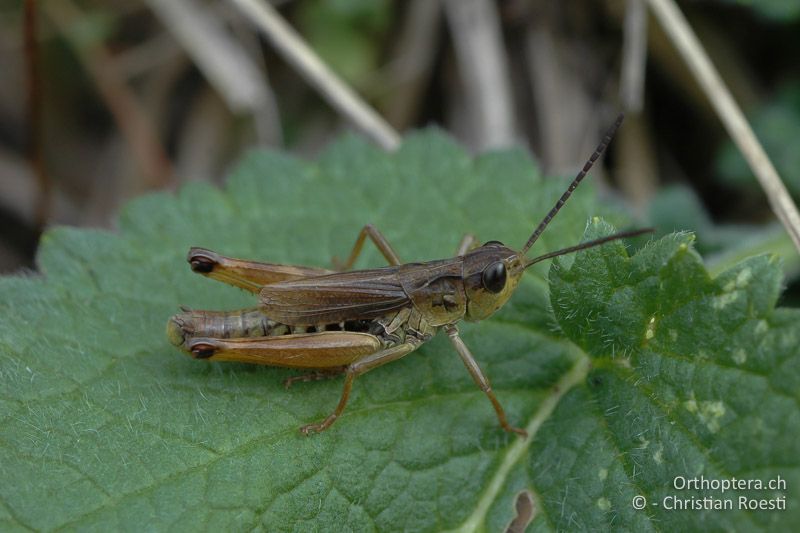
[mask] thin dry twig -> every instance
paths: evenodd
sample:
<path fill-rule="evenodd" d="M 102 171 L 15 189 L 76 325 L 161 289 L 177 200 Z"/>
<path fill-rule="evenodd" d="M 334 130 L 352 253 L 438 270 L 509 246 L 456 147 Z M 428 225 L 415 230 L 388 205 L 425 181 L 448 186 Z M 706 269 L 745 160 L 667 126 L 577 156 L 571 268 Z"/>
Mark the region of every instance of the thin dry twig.
<path fill-rule="evenodd" d="M 24 44 L 27 72 L 28 98 L 27 106 L 28 124 L 27 152 L 30 164 L 38 186 L 38 193 L 35 206 L 35 214 L 34 218 L 37 230 L 41 232 L 50 216 L 52 198 L 52 184 L 45 169 L 42 146 L 41 117 L 41 109 L 42 101 L 38 46 L 38 26 L 36 2 L 32 0 L 26 0 L 24 4 Z"/>
<path fill-rule="evenodd" d="M 0 212 L 5 212 L 11 217 L 26 227 L 28 232 L 38 233 L 37 223 L 37 199 L 41 192 L 27 157 L 23 159 L 20 155 L 0 146 L 0 206 Z M 68 214 L 74 212 L 77 208 L 63 192 L 54 187 L 51 191 L 49 201 L 49 222 L 62 223 L 73 220 L 68 218 Z M 38 239 L 33 239 L 31 253 Z"/>
<path fill-rule="evenodd" d="M 396 149 L 400 142 L 398 133 L 372 108 L 367 104 L 324 63 L 305 42 L 302 38 L 280 15 L 268 2 L 257 0 L 229 0 L 234 4 L 263 32 L 280 54 L 337 110 L 350 120 L 353 124 L 386 150 Z"/>
<path fill-rule="evenodd" d="M 597 136 L 601 130 L 597 110 L 597 105 L 586 85 L 586 73 L 582 70 L 585 64 L 593 60 L 583 52 L 559 38 L 554 31 L 558 23 L 554 15 L 545 11 L 543 16 L 531 21 L 527 29 L 525 39 L 525 53 L 539 132 L 540 151 L 538 155 L 546 171 L 553 174 L 572 173 L 576 166 L 583 164 L 586 153 L 591 153 L 596 144 Z M 600 176 L 596 176 L 594 180 L 599 181 Z"/>
<path fill-rule="evenodd" d="M 624 195 L 638 212 L 643 214 L 658 189 L 657 170 L 655 166 L 655 149 L 647 115 L 643 113 L 631 113 L 626 116 L 625 127 L 621 129 L 615 141 L 615 152 L 618 162 L 615 174 L 618 184 Z"/>
<path fill-rule="evenodd" d="M 113 67 L 113 59 L 111 53 L 100 43 L 86 44 L 78 41 L 74 35 L 73 27 L 83 14 L 78 6 L 69 0 L 62 0 L 58 2 L 43 2 L 42 7 L 50 20 L 66 38 L 84 67 L 91 76 L 101 96 L 108 107 L 142 171 L 146 181 L 142 184 L 144 188 L 162 188 L 171 182 L 172 174 L 171 164 L 158 138 L 156 129 L 138 98 L 120 76 L 118 70 Z"/>
<path fill-rule="evenodd" d="M 279 107 L 276 95 L 272 87 L 266 57 L 256 28 L 245 19 L 241 12 L 229 4 L 218 4 L 219 9 L 217 10 L 230 27 L 231 32 L 259 69 L 264 80 L 264 92 L 266 99 L 262 107 L 262 111 L 254 116 L 254 124 L 257 137 L 262 144 L 273 145 L 282 145 L 284 137 L 282 127 Z"/>
<path fill-rule="evenodd" d="M 515 140 L 515 124 L 507 58 L 502 38 L 500 18 L 494 3 L 487 0 L 447 0 L 444 6 L 453 37 L 455 50 L 467 95 L 467 103 L 475 115 L 474 128 L 479 149 L 509 145 Z"/>
<path fill-rule="evenodd" d="M 392 88 L 392 96 L 383 108 L 389 122 L 397 128 L 402 129 L 412 124 L 415 116 L 423 100 L 425 89 L 429 82 L 433 70 L 441 16 L 441 6 L 439 2 L 428 0 L 412 0 L 404 4 L 405 12 L 400 33 L 393 48 L 393 59 L 389 62 L 387 70 Z"/>
<path fill-rule="evenodd" d="M 643 112 L 645 93 L 645 77 L 647 57 L 647 12 L 644 0 L 627 0 L 625 5 L 624 26 L 624 35 L 620 84 L 620 99 L 627 114 L 626 127 L 619 133 L 619 140 L 616 146 L 616 153 L 620 155 L 620 163 L 616 176 L 621 189 L 637 210 L 643 211 L 657 189 L 656 171 L 653 164 L 654 149 L 646 117 Z"/>
<path fill-rule="evenodd" d="M 271 100 L 267 83 L 259 68 L 250 58 L 244 49 L 228 34 L 218 18 L 203 6 L 192 0 L 173 0 L 166 2 L 155 0 L 145 0 L 146 4 L 154 11 L 192 59 L 210 83 L 222 97 L 230 110 L 234 113 L 249 113 L 259 124 L 259 115 L 270 112 L 269 107 Z"/>
<path fill-rule="evenodd" d="M 772 209 L 791 237 L 797 249 L 800 250 L 800 214 L 774 167 L 734 99 L 674 0 L 648 0 L 650 7 L 695 76 L 737 146 L 744 156 L 766 194 Z"/>
<path fill-rule="evenodd" d="M 160 32 L 135 45 L 116 53 L 114 59 L 114 67 L 122 79 L 130 80 L 142 77 L 165 63 L 184 56 L 184 52 L 172 36 L 165 32 Z"/>
<path fill-rule="evenodd" d="M 624 36 L 621 81 L 621 99 L 626 111 L 637 113 L 641 111 L 644 103 L 644 87 L 647 44 L 647 14 L 643 0 L 628 0 L 626 7 L 624 26 Z"/>

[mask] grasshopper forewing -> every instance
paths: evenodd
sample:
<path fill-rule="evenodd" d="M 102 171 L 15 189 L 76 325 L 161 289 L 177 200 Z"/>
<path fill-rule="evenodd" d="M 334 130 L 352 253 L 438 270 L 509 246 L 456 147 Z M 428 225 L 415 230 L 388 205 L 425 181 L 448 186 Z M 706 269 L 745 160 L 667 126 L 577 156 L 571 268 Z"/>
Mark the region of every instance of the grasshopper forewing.
<path fill-rule="evenodd" d="M 197 359 L 242 362 L 316 370 L 316 372 L 287 380 L 287 387 L 292 381 L 313 379 L 345 373 L 344 389 L 336 409 L 323 421 L 301 427 L 304 434 L 326 430 L 344 411 L 355 377 L 408 354 L 433 337 L 441 328 L 446 334 L 478 386 L 489 397 L 502 429 L 525 436 L 527 432 L 510 424 L 487 379 L 459 335 L 457 322 L 484 320 L 502 306 L 514 292 L 526 268 L 542 260 L 652 231 L 648 229 L 620 233 L 527 260 L 526 254 L 608 145 L 622 120 L 621 114 L 578 175 L 518 252 L 495 240 L 478 247 L 472 238 L 464 238 L 455 257 L 430 262 L 403 264 L 386 239 L 371 225 L 364 226 L 342 270 L 350 269 L 368 236 L 391 264 L 385 268 L 351 271 L 339 271 L 247 261 L 225 257 L 205 249 L 191 248 L 188 259 L 193 271 L 258 294 L 258 307 L 228 312 L 184 310 L 169 320 L 167 330 L 170 341 Z"/>

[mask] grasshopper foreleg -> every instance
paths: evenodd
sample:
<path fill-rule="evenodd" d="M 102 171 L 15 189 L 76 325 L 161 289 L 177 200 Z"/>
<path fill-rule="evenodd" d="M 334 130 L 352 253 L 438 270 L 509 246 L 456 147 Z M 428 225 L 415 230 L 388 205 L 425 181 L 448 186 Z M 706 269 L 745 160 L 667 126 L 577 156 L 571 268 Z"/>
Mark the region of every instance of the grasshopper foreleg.
<path fill-rule="evenodd" d="M 304 426 L 300 429 L 303 434 L 307 435 L 311 432 L 320 432 L 328 428 L 343 412 L 347 404 L 354 379 L 358 376 L 385 364 L 401 358 L 415 350 L 422 343 L 418 341 L 414 342 L 408 342 L 388 348 L 367 356 L 349 365 L 346 369 L 346 377 L 342 393 L 338 404 L 333 412 L 321 422 Z"/>
<path fill-rule="evenodd" d="M 463 256 L 468 252 L 478 247 L 479 245 L 478 241 L 476 236 L 472 234 L 465 234 L 462 238 L 456 252 L 456 256 Z"/>
<path fill-rule="evenodd" d="M 333 262 L 336 269 L 340 271 L 346 271 L 351 269 L 362 250 L 366 237 L 369 237 L 390 265 L 395 266 L 402 264 L 399 257 L 383 234 L 372 224 L 366 224 L 359 233 L 359 234 L 348 258 L 344 263 L 340 262 L 337 257 L 333 257 Z"/>
<path fill-rule="evenodd" d="M 500 424 L 504 430 L 516 433 L 527 438 L 527 433 L 525 430 L 511 426 L 508 421 L 503 408 L 497 399 L 492 389 L 488 379 L 484 376 L 480 368 L 469 350 L 460 337 L 457 327 L 453 325 L 445 327 L 446 333 L 476 383 L 483 392 L 487 395 L 493 406 Z"/>

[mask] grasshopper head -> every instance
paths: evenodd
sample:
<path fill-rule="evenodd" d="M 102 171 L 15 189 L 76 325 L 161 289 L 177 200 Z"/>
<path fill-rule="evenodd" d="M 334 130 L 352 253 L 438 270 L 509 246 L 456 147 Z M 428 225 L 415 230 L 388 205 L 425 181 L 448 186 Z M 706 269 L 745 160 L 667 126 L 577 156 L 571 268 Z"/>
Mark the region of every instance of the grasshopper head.
<path fill-rule="evenodd" d="M 517 252 L 496 241 L 491 241 L 465 255 L 463 259 L 463 267 L 464 285 L 467 299 L 466 320 L 471 321 L 481 320 L 488 317 L 505 304 L 515 290 L 524 271 L 525 261 Z"/>
<path fill-rule="evenodd" d="M 491 241 L 465 255 L 463 259 L 463 275 L 467 300 L 467 310 L 464 318 L 469 321 L 481 320 L 491 315 L 507 301 L 516 288 L 526 268 L 541 261 L 603 244 L 618 239 L 637 236 L 654 230 L 646 229 L 624 232 L 580 244 L 552 252 L 530 259 L 526 259 L 526 254 L 587 174 L 594 163 L 603 153 L 623 120 L 620 114 L 592 155 L 557 202 L 535 229 L 519 252 L 513 250 L 496 241 Z"/>

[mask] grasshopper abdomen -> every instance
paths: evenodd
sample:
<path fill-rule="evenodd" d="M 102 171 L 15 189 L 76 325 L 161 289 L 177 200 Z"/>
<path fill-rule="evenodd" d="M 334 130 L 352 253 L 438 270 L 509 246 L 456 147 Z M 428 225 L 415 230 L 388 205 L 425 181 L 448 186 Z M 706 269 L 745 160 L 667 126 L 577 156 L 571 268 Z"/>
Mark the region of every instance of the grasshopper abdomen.
<path fill-rule="evenodd" d="M 263 337 L 281 335 L 288 332 L 288 327 L 270 319 L 257 308 L 250 308 L 232 311 L 212 311 L 186 310 L 173 316 L 169 321 L 167 327 L 168 338 L 173 345 L 181 347 L 186 345 L 186 342 L 196 337 L 209 337 L 222 339 Z"/>

